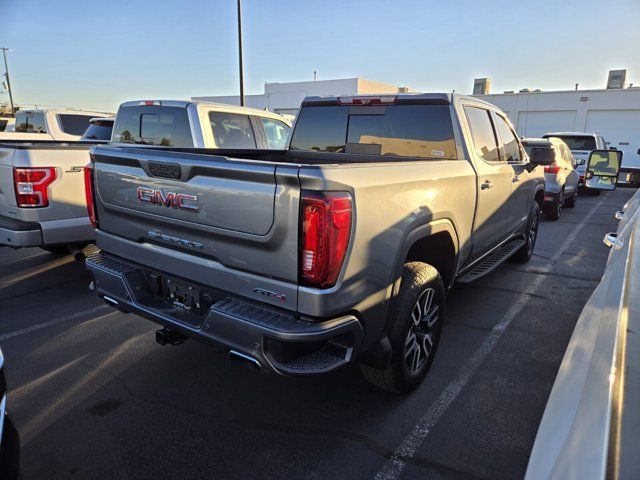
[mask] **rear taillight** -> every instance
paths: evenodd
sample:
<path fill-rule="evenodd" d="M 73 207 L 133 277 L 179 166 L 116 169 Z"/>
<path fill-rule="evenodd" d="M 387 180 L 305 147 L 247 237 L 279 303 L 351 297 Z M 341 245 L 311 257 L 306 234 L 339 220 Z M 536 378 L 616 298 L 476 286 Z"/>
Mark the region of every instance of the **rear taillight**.
<path fill-rule="evenodd" d="M 85 196 L 87 207 L 88 214 L 91 224 L 94 228 L 98 228 L 98 224 L 95 201 L 95 198 L 93 186 L 93 170 L 92 166 L 84 166 L 84 173 Z"/>
<path fill-rule="evenodd" d="M 547 173 L 557 174 L 559 172 L 560 168 L 560 166 L 556 163 L 553 164 L 548 166 L 545 166 L 544 168 L 544 172 Z"/>
<path fill-rule="evenodd" d="M 34 208 L 45 207 L 49 206 L 48 189 L 49 185 L 56 179 L 56 171 L 54 167 L 36 168 L 16 168 L 13 169 L 14 177 L 14 183 L 17 206 L 23 208 Z"/>
<path fill-rule="evenodd" d="M 317 192 L 303 191 L 301 202 L 301 236 L 300 269 L 301 282 L 307 285 L 322 288 L 330 287 L 334 285 L 339 275 L 350 239 L 352 212 L 352 203 L 350 195 L 345 192 Z"/>

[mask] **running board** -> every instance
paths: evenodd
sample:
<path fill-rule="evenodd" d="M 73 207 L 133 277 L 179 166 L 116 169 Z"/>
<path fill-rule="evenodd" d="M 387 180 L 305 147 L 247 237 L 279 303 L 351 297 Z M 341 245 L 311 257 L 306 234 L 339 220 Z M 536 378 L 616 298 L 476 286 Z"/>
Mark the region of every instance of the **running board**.
<path fill-rule="evenodd" d="M 470 283 L 491 272 L 507 260 L 519 249 L 526 244 L 526 241 L 522 239 L 517 239 L 506 244 L 492 254 L 470 270 L 457 279 L 457 283 L 464 284 Z"/>

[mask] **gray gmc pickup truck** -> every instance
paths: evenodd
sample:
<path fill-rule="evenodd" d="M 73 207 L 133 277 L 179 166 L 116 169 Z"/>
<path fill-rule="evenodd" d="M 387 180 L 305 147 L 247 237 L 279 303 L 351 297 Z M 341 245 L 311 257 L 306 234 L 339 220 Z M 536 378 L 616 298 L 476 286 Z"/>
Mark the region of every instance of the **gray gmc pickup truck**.
<path fill-rule="evenodd" d="M 469 282 L 490 271 L 509 258 L 524 263 L 533 255 L 544 192 L 543 164 L 551 162 L 544 150 L 534 150 L 529 159 L 504 113 L 492 105 L 473 98 L 449 94 L 424 94 L 305 99 L 286 150 L 274 151 L 96 146 L 92 150 L 87 194 L 101 252 L 86 258 L 96 293 L 121 311 L 134 313 L 163 325 L 155 334 L 160 344 L 177 344 L 192 336 L 223 346 L 232 357 L 266 370 L 295 375 L 325 373 L 358 358 L 365 378 L 384 389 L 402 392 L 415 388 L 426 375 L 437 348 L 443 320 L 446 292 L 457 282 Z"/>

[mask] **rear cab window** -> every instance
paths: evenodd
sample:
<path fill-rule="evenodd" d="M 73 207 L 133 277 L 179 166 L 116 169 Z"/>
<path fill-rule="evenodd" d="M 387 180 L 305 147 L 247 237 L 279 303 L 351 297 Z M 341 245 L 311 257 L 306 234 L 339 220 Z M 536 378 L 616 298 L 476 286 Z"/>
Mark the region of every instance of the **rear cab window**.
<path fill-rule="evenodd" d="M 354 106 L 336 105 L 316 105 L 304 106 L 300 111 L 290 144 L 292 150 L 361 154 L 436 159 L 455 159 L 457 155 L 449 105 L 435 104 L 405 104 L 397 105 L 358 105 Z"/>
<path fill-rule="evenodd" d="M 88 115 L 70 114 L 61 114 L 57 115 L 61 130 L 67 134 L 80 136 L 83 135 L 89 126 L 89 122 L 92 117 Z"/>
<path fill-rule="evenodd" d="M 19 112 L 16 114 L 15 127 L 15 132 L 28 133 L 47 133 L 45 118 L 44 112 Z"/>
<path fill-rule="evenodd" d="M 184 148 L 190 148 L 194 146 L 187 109 L 183 107 L 139 105 L 141 106 L 122 106 L 118 111 L 113 128 L 112 142 Z"/>
<path fill-rule="evenodd" d="M 581 136 L 575 135 L 567 136 L 569 135 L 545 135 L 545 138 L 558 138 L 566 143 L 570 150 L 575 151 L 589 151 L 597 149 L 596 140 L 593 135 L 585 135 Z"/>

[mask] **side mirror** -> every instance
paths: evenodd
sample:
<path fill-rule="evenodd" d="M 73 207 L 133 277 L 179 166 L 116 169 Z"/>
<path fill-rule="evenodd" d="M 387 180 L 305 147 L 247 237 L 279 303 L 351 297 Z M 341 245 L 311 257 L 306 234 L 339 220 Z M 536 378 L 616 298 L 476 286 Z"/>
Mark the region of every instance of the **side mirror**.
<path fill-rule="evenodd" d="M 534 147 L 531 152 L 530 157 L 530 162 L 534 167 L 539 165 L 546 166 L 552 165 L 555 161 L 555 153 L 552 148 Z"/>
<path fill-rule="evenodd" d="M 587 188 L 601 190 L 615 190 L 621 166 L 622 155 L 622 151 L 618 150 L 592 150 L 587 161 L 587 166 L 585 176 L 585 185 Z"/>

